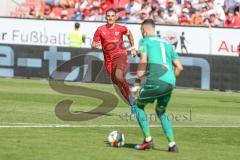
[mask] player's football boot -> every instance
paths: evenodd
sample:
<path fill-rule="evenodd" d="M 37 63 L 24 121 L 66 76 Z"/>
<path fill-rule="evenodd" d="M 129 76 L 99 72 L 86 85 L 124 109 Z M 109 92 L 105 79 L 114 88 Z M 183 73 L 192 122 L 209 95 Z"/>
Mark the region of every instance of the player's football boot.
<path fill-rule="evenodd" d="M 154 147 L 153 140 L 152 140 L 148 142 L 147 142 L 144 140 L 142 144 L 137 144 L 135 147 L 136 150 L 140 150 L 153 149 Z"/>
<path fill-rule="evenodd" d="M 178 152 L 178 149 L 176 145 L 176 144 L 171 147 L 169 145 L 168 151 L 171 152 Z"/>

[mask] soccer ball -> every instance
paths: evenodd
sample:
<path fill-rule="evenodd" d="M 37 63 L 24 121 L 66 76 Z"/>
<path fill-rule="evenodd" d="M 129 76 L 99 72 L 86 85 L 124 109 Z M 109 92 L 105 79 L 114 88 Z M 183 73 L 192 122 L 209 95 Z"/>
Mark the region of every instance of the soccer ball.
<path fill-rule="evenodd" d="M 109 142 L 110 146 L 115 147 L 120 147 L 124 146 L 125 140 L 124 134 L 117 131 L 112 131 L 108 136 L 108 144 Z"/>

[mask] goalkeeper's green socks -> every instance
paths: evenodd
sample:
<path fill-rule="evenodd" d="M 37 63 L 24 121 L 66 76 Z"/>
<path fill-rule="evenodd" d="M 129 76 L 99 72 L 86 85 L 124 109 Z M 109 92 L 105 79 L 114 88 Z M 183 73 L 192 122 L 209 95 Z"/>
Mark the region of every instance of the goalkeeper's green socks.
<path fill-rule="evenodd" d="M 136 105 L 134 105 L 134 108 L 136 115 L 137 120 L 141 128 L 143 134 L 145 138 L 150 137 L 151 137 L 150 129 L 149 124 L 146 113 L 145 112 L 143 108 L 144 107 L 139 107 Z M 163 112 L 156 111 L 159 118 L 161 122 L 163 130 L 165 134 L 166 135 L 169 142 L 174 142 L 174 135 L 172 125 L 170 120 L 168 119 L 168 115 L 165 111 Z"/>
<path fill-rule="evenodd" d="M 144 136 L 147 141 L 151 140 L 151 136 L 150 131 L 149 124 L 146 113 L 145 112 L 143 108 L 142 106 L 142 108 L 137 106 L 138 105 L 134 105 L 134 110 L 136 114 L 136 117 L 141 129 Z"/>
<path fill-rule="evenodd" d="M 160 110 L 156 109 L 157 116 L 158 116 L 161 122 L 162 127 L 165 134 L 166 135 L 169 142 L 174 142 L 174 135 L 171 122 L 168 117 L 168 115 L 165 111 L 163 112 Z"/>

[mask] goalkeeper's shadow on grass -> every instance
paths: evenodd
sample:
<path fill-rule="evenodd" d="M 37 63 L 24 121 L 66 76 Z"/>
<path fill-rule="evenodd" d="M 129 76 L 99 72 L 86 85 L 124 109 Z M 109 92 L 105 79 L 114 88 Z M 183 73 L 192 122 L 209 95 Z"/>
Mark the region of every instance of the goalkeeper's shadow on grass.
<path fill-rule="evenodd" d="M 134 149 L 134 146 L 138 144 L 125 143 L 127 144 L 123 144 L 125 145 L 121 147 L 118 148 L 128 148 Z M 104 141 L 104 143 L 105 143 L 107 147 L 111 147 L 111 145 L 110 145 L 108 141 Z M 113 148 L 117 148 L 119 147 L 112 147 Z"/>
<path fill-rule="evenodd" d="M 127 143 L 123 146 L 121 147 L 123 148 L 127 148 L 132 149 L 137 151 L 134 147 L 138 144 L 131 143 Z M 168 152 L 168 150 L 164 149 L 162 149 L 154 147 L 153 149 L 143 150 L 144 151 L 151 151 L 149 150 L 159 151 Z"/>
<path fill-rule="evenodd" d="M 136 151 L 140 151 L 138 150 L 136 150 L 135 147 L 137 144 L 131 143 L 128 143 L 124 144 L 124 146 L 118 148 L 126 148 L 131 149 Z M 143 150 L 141 151 L 151 151 L 152 150 L 157 151 L 168 152 L 168 150 L 166 149 L 162 149 L 154 147 L 153 149 Z M 111 147 L 109 143 L 106 141 L 104 141 L 106 145 L 106 147 L 117 148 L 119 147 Z"/>

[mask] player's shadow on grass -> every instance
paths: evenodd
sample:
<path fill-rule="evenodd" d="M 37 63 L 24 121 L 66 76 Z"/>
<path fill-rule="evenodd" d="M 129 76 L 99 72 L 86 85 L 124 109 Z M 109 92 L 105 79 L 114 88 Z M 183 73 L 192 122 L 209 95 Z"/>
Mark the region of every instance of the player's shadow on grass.
<path fill-rule="evenodd" d="M 138 144 L 126 143 L 123 147 L 123 148 L 127 148 L 135 150 L 134 146 L 135 148 L 135 144 L 136 145 Z M 152 150 L 159 151 L 168 152 L 168 150 L 164 149 L 162 149 L 154 147 Z"/>
<path fill-rule="evenodd" d="M 126 143 L 123 147 L 125 148 L 134 149 L 135 145 L 136 145 L 138 144 Z"/>
<path fill-rule="evenodd" d="M 134 147 L 138 144 L 129 143 L 125 143 L 127 144 L 123 144 L 125 145 L 120 148 L 126 148 L 134 150 L 136 150 Z M 152 150 L 157 151 L 168 152 L 168 150 L 166 149 L 162 149 L 154 147 Z M 109 143 L 106 141 L 104 141 L 107 147 L 110 147 Z M 119 147 L 115 147 L 113 148 L 117 148 Z"/>

